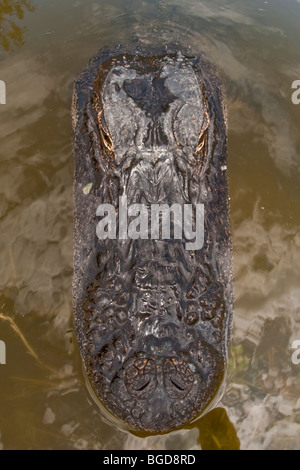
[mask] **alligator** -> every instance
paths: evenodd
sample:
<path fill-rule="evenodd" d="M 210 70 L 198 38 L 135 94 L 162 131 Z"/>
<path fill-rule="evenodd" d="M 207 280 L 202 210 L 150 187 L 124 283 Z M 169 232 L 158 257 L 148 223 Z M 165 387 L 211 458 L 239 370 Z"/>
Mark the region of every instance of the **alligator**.
<path fill-rule="evenodd" d="M 84 370 L 92 389 L 100 404 L 123 425 L 132 430 L 153 433 L 169 432 L 191 422 L 215 406 L 224 389 L 233 310 L 232 247 L 229 208 L 227 158 L 227 118 L 223 86 L 212 65 L 203 55 L 176 45 L 156 49 L 140 45 L 125 48 L 119 45 L 113 48 L 102 48 L 75 80 L 72 107 L 75 158 L 74 197 L 74 269 L 73 286 L 74 324 Z M 141 206 L 147 209 L 158 206 L 158 230 L 153 235 L 148 226 L 142 230 Z M 181 230 L 183 214 L 174 210 L 191 206 L 190 230 Z M 194 245 L 190 243 L 196 225 L 203 228 L 202 244 Z M 122 216 L 132 223 L 129 237 L 129 225 L 121 230 Z M 197 208 L 202 208 L 202 225 L 196 223 Z M 163 224 L 169 220 L 169 234 L 163 234 Z M 107 218 L 112 206 L 115 211 L 115 220 Z M 127 202 L 128 212 L 122 207 Z"/>

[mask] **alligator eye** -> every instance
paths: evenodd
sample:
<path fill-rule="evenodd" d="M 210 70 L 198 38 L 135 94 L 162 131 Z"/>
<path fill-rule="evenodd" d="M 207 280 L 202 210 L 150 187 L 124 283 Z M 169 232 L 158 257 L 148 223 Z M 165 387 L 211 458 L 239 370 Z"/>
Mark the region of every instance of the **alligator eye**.
<path fill-rule="evenodd" d="M 200 133 L 198 141 L 198 144 L 195 151 L 195 154 L 200 154 L 204 155 L 206 153 L 208 137 L 207 133 L 207 129 L 205 129 L 205 131 Z"/>
<path fill-rule="evenodd" d="M 108 132 L 108 131 L 105 130 L 105 127 L 102 116 L 103 111 L 100 111 L 98 115 L 98 118 L 100 133 L 104 147 L 110 152 L 114 151 L 113 150 L 113 145 L 112 140 Z"/>
<path fill-rule="evenodd" d="M 202 134 L 199 139 L 199 141 L 196 149 L 196 153 L 199 153 L 202 149 L 205 144 L 205 135 Z"/>
<path fill-rule="evenodd" d="M 199 135 L 198 140 L 198 144 L 195 151 L 196 154 L 202 153 L 206 153 L 208 137 L 208 129 L 210 121 L 208 114 L 205 111 L 204 117 Z"/>

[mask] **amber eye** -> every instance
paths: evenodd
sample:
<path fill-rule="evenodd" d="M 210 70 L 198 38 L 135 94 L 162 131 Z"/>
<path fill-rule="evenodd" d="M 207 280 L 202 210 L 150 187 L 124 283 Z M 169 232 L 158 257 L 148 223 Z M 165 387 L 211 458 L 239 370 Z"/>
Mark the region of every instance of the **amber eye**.
<path fill-rule="evenodd" d="M 105 130 L 105 127 L 102 115 L 103 111 L 100 111 L 98 115 L 98 121 L 99 125 L 100 133 L 104 147 L 110 152 L 114 151 L 113 150 L 113 145 L 112 140 L 108 132 L 108 131 Z"/>
<path fill-rule="evenodd" d="M 196 155 L 200 156 L 201 159 L 206 157 L 205 156 L 207 148 L 207 143 L 208 139 L 207 132 L 206 129 L 204 132 L 200 134 L 197 147 L 196 146 L 195 154 L 193 155 L 197 156 Z"/>
<path fill-rule="evenodd" d="M 199 137 L 199 141 L 196 149 L 196 153 L 199 153 L 201 151 L 205 144 L 205 140 L 206 134 L 207 133 L 203 134 Z"/>
<path fill-rule="evenodd" d="M 198 140 L 198 144 L 196 148 L 195 153 L 197 154 L 204 151 L 205 152 L 207 147 L 208 137 L 208 129 L 210 121 L 209 117 L 207 113 L 205 113 L 203 122 L 201 130 L 199 134 Z"/>

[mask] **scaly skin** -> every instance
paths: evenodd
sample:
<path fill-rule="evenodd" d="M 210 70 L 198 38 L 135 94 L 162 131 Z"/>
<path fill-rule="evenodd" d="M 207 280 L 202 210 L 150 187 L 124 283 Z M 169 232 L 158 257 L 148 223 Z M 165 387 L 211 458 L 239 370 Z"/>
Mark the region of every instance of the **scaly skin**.
<path fill-rule="evenodd" d="M 99 399 L 112 413 L 133 429 L 151 432 L 165 432 L 180 427 L 206 410 L 218 394 L 225 372 L 232 316 L 233 296 L 232 261 L 226 161 L 226 118 L 222 88 L 210 65 L 204 58 L 171 47 L 166 51 L 107 49 L 100 51 L 76 81 L 72 109 L 75 138 L 76 167 L 74 189 L 75 214 L 74 241 L 74 280 L 73 289 L 76 330 L 82 357 L 88 377 Z M 141 203 L 148 207 L 152 204 L 205 204 L 205 234 L 203 247 L 199 250 L 186 250 L 186 239 L 100 240 L 96 234 L 98 204 L 108 203 L 118 208 L 121 195 L 126 195 L 128 204 Z M 88 194 L 84 190 L 89 183 L 91 188 Z"/>

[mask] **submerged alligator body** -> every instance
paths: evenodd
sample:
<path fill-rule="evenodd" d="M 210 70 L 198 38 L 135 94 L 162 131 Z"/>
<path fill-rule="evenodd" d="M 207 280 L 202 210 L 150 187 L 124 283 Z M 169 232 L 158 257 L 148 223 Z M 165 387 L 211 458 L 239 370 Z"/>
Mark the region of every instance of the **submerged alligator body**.
<path fill-rule="evenodd" d="M 76 167 L 74 189 L 74 273 L 73 292 L 76 330 L 82 358 L 90 382 L 99 399 L 111 413 L 133 429 L 150 432 L 166 432 L 181 426 L 197 417 L 214 403 L 220 393 L 225 373 L 233 305 L 232 254 L 228 204 L 226 114 L 221 86 L 210 65 L 203 57 L 171 46 L 163 51 L 151 51 L 140 48 L 132 50 L 118 48 L 101 50 L 75 82 L 72 113 L 75 138 Z M 169 237 L 151 237 L 151 230 L 141 231 L 141 218 L 135 220 L 134 230 L 118 235 L 121 229 L 120 205 L 126 195 L 128 205 L 139 204 L 146 208 L 163 204 L 169 208 L 174 204 L 183 209 L 188 205 L 204 207 L 204 246 L 186 245 L 190 238 L 184 229 L 182 238 L 176 236 L 175 211 Z M 113 206 L 117 215 L 112 225 L 106 224 L 107 239 L 95 229 Z M 127 214 L 128 224 L 135 219 L 132 212 Z M 103 203 L 111 206 L 102 206 L 107 212 L 96 210 Z M 197 222 L 194 210 L 193 228 Z M 110 228 L 116 237 L 111 236 Z"/>

